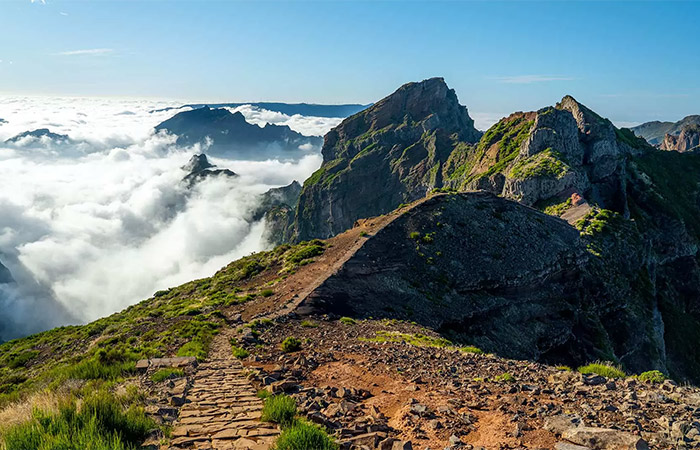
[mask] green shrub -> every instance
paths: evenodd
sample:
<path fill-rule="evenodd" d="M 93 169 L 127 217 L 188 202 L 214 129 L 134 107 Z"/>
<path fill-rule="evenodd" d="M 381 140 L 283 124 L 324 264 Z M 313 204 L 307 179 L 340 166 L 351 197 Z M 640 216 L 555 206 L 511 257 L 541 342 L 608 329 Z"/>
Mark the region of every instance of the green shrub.
<path fill-rule="evenodd" d="M 342 317 L 339 319 L 341 323 L 348 325 L 353 325 L 357 323 L 358 322 L 354 319 L 349 317 Z"/>
<path fill-rule="evenodd" d="M 302 344 L 300 340 L 294 337 L 287 337 L 281 344 L 280 349 L 285 353 L 289 353 L 297 351 L 301 349 Z"/>
<path fill-rule="evenodd" d="M 57 413 L 48 413 L 37 410 L 33 412 L 33 419 L 28 422 L 12 427 L 4 433 L 5 450 L 130 450 L 139 448 L 149 431 L 155 428 L 155 423 L 147 417 L 142 409 L 133 407 L 125 410 L 114 396 L 105 392 L 99 392 L 84 399 L 82 406 L 78 410 L 76 398 L 62 404 Z"/>
<path fill-rule="evenodd" d="M 421 236 L 419 232 L 415 231 L 413 232 L 411 232 L 409 236 L 410 236 L 410 239 L 415 240 L 421 239 L 420 238 Z"/>
<path fill-rule="evenodd" d="M 604 362 L 596 362 L 577 368 L 578 372 L 585 374 L 595 374 L 610 378 L 622 378 L 626 377 L 626 373 L 619 367 L 615 366 L 610 363 Z"/>
<path fill-rule="evenodd" d="M 323 243 L 320 240 L 319 243 L 315 243 L 310 245 L 301 246 L 298 250 L 292 252 L 287 256 L 286 260 L 291 263 L 295 263 L 297 264 L 307 259 L 309 259 L 319 255 L 323 253 L 324 251 Z"/>
<path fill-rule="evenodd" d="M 239 359 L 243 359 L 248 357 L 250 353 L 245 349 L 236 345 L 237 344 L 233 343 L 231 344 L 232 352 L 233 356 Z"/>
<path fill-rule="evenodd" d="M 652 383 L 661 383 L 666 380 L 666 376 L 661 372 L 657 370 L 653 370 L 651 371 L 647 371 L 642 373 L 637 377 L 640 381 Z"/>
<path fill-rule="evenodd" d="M 108 363 L 103 362 L 98 359 L 85 359 L 77 364 L 67 368 L 64 372 L 67 378 L 87 380 L 114 380 L 133 373 L 135 369 L 135 363 L 132 361 Z"/>
<path fill-rule="evenodd" d="M 261 290 L 260 295 L 263 297 L 269 297 L 273 295 L 274 295 L 274 291 L 271 289 L 266 289 L 262 291 Z"/>
<path fill-rule="evenodd" d="M 569 372 L 574 370 L 570 367 L 565 365 L 558 365 L 560 366 L 556 366 L 555 368 L 560 371 L 565 371 Z"/>
<path fill-rule="evenodd" d="M 301 326 L 307 328 L 317 328 L 319 325 L 316 323 L 312 321 L 308 320 L 305 320 L 301 322 Z"/>
<path fill-rule="evenodd" d="M 278 438 L 273 448 L 275 450 L 335 450 L 339 447 L 328 434 L 320 427 L 305 421 L 296 421 L 294 424 L 284 430 Z"/>
<path fill-rule="evenodd" d="M 295 400 L 287 395 L 282 394 L 266 398 L 261 415 L 261 420 L 265 422 L 271 422 L 279 424 L 283 426 L 288 426 L 292 424 L 295 418 L 297 412 Z"/>
<path fill-rule="evenodd" d="M 515 379 L 512 374 L 511 374 L 507 372 L 502 374 L 495 377 L 495 381 L 502 382 L 513 382 L 516 380 Z"/>
<path fill-rule="evenodd" d="M 184 372 L 179 369 L 165 368 L 157 371 L 151 375 L 151 380 L 154 382 L 159 383 L 168 379 L 175 378 L 179 378 L 184 376 Z"/>
<path fill-rule="evenodd" d="M 263 389 L 257 391 L 256 395 L 258 398 L 265 399 L 269 398 L 271 395 L 269 391 Z"/>

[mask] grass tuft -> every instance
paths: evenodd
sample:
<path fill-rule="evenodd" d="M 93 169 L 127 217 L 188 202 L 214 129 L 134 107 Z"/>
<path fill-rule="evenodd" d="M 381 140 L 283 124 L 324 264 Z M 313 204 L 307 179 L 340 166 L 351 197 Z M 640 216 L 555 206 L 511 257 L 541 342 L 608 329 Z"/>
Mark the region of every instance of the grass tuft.
<path fill-rule="evenodd" d="M 512 374 L 506 372 L 502 374 L 495 377 L 495 381 L 500 382 L 512 382 L 516 381 Z"/>
<path fill-rule="evenodd" d="M 354 319 L 349 317 L 342 317 L 339 319 L 341 323 L 348 325 L 353 325 L 357 323 L 358 322 Z"/>
<path fill-rule="evenodd" d="M 271 422 L 279 424 L 283 427 L 293 425 L 297 411 L 295 400 L 287 395 L 282 394 L 266 398 L 262 412 L 261 420 L 265 422 Z"/>
<path fill-rule="evenodd" d="M 651 371 L 647 371 L 642 373 L 637 377 L 640 381 L 652 383 L 661 383 L 666 380 L 666 376 L 661 372 L 657 370 L 653 370 Z"/>
<path fill-rule="evenodd" d="M 283 431 L 277 440 L 273 448 L 275 450 L 335 450 L 339 447 L 328 434 L 319 426 L 308 422 L 299 420 L 295 422 Z"/>
<path fill-rule="evenodd" d="M 156 383 L 159 383 L 172 378 L 179 378 L 184 376 L 184 372 L 180 369 L 165 368 L 157 371 L 151 375 L 151 380 Z"/>
<path fill-rule="evenodd" d="M 302 344 L 300 340 L 294 337 L 287 337 L 280 345 L 281 350 L 285 353 L 289 353 L 297 351 L 301 349 Z"/>
<path fill-rule="evenodd" d="M 578 372 L 584 374 L 595 374 L 609 378 L 623 378 L 627 376 L 625 372 L 618 366 L 611 365 L 613 363 L 604 362 L 596 362 L 577 368 Z"/>

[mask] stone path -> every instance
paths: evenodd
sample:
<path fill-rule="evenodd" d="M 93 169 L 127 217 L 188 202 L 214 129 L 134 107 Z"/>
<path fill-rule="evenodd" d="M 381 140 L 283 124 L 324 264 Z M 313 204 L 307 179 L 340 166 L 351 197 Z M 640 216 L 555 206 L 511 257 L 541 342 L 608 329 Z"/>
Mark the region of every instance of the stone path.
<path fill-rule="evenodd" d="M 192 386 L 187 395 L 187 402 L 181 409 L 172 434 L 171 449 L 224 450 L 268 450 L 279 434 L 279 430 L 274 424 L 264 423 L 259 421 L 263 404 L 245 375 L 242 364 L 232 356 L 227 336 L 223 333 L 215 338 L 209 360 L 199 366 Z"/>

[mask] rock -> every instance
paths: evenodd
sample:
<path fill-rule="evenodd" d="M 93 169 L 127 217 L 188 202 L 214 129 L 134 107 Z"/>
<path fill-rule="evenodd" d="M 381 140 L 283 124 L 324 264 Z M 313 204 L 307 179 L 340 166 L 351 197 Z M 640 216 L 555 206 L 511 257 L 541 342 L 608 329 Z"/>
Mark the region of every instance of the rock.
<path fill-rule="evenodd" d="M 557 435 L 561 435 L 568 430 L 582 425 L 581 418 L 575 415 L 570 415 L 563 414 L 555 416 L 546 418 L 543 427 L 544 429 L 553 433 Z"/>
<path fill-rule="evenodd" d="M 594 375 L 584 375 L 582 379 L 583 383 L 587 385 L 595 386 L 599 385 L 604 384 L 608 381 L 607 380 L 606 378 L 598 375 L 592 374 Z"/>
<path fill-rule="evenodd" d="M 611 429 L 587 427 L 572 427 L 561 434 L 563 438 L 579 445 L 587 446 L 594 450 L 644 450 L 648 449 L 647 443 L 638 436 L 629 433 Z"/>
<path fill-rule="evenodd" d="M 583 446 L 569 443 L 565 442 L 559 442 L 555 444 L 555 450 L 593 450 L 589 447 Z"/>
<path fill-rule="evenodd" d="M 223 176 L 233 178 L 237 177 L 238 175 L 228 169 L 218 169 L 209 162 L 205 154 L 195 154 L 183 168 L 188 174 L 181 180 L 190 188 L 196 184 L 208 178 L 212 177 Z"/>

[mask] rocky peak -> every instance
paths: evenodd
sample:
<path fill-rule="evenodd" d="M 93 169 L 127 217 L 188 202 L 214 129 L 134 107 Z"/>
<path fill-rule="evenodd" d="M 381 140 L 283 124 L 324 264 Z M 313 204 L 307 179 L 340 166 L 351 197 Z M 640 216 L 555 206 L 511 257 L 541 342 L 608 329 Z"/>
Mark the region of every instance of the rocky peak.
<path fill-rule="evenodd" d="M 465 107 L 460 105 L 454 91 L 447 86 L 442 78 L 433 78 L 406 84 L 371 107 L 345 120 L 326 135 L 322 151 L 324 161 L 322 167 L 305 182 L 297 212 L 296 233 L 298 238 L 330 237 L 351 227 L 356 219 L 384 214 L 394 209 L 400 204 L 418 199 L 434 188 L 442 187 L 442 168 L 455 148 L 468 146 L 478 141 L 481 133 L 475 129 Z"/>
<path fill-rule="evenodd" d="M 186 171 L 189 174 L 199 172 L 206 169 L 214 167 L 208 160 L 207 156 L 204 154 L 194 154 L 191 158 L 186 165 L 182 166 L 182 169 Z"/>
<path fill-rule="evenodd" d="M 691 151 L 700 148 L 700 125 L 696 124 L 687 124 L 682 127 L 678 135 L 666 134 L 660 148 L 663 150 L 673 150 L 681 152 Z"/>
<path fill-rule="evenodd" d="M 0 284 L 5 284 L 14 283 L 15 281 L 9 269 L 0 262 Z"/>

